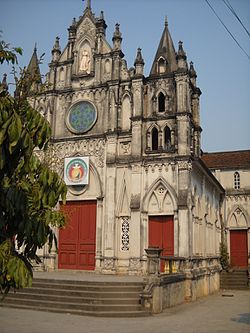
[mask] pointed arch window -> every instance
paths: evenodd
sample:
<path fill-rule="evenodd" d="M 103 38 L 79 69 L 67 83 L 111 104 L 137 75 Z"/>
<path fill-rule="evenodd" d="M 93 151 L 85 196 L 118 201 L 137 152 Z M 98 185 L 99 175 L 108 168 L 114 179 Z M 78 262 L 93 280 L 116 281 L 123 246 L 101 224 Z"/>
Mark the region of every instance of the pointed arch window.
<path fill-rule="evenodd" d="M 235 172 L 234 175 L 234 189 L 240 189 L 240 176 L 239 172 Z"/>
<path fill-rule="evenodd" d="M 62 66 L 59 71 L 59 80 L 60 82 L 64 81 L 64 69 Z"/>
<path fill-rule="evenodd" d="M 164 149 L 166 149 L 166 150 L 170 148 L 171 146 L 171 131 L 169 127 L 167 125 L 164 130 Z"/>
<path fill-rule="evenodd" d="M 165 112 L 165 97 L 163 93 L 161 91 L 158 96 L 158 112 Z"/>
<path fill-rule="evenodd" d="M 164 59 L 162 58 L 160 58 L 158 62 L 158 73 L 160 74 L 165 73 L 166 69 L 166 63 Z"/>
<path fill-rule="evenodd" d="M 152 143 L 151 148 L 152 146 L 152 150 L 158 150 L 158 132 L 157 128 L 154 127 L 152 130 L 151 137 L 152 142 L 150 143 Z"/>

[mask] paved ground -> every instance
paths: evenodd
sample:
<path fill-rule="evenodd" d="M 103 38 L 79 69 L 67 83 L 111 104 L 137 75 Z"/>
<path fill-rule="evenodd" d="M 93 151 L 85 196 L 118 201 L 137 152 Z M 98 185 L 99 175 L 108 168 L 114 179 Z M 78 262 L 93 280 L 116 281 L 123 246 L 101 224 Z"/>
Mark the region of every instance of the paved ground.
<path fill-rule="evenodd" d="M 184 304 L 167 310 L 160 315 L 144 318 L 118 319 L 86 317 L 61 314 L 55 314 L 35 311 L 0 308 L 0 333 L 250 333 L 250 291 L 225 291 L 200 299 L 196 302 Z"/>

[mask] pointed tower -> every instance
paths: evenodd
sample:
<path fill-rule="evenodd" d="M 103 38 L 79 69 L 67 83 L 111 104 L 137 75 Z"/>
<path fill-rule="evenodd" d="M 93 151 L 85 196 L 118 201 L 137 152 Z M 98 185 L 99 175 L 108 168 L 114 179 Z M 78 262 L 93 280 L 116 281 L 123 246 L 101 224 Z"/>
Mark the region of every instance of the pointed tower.
<path fill-rule="evenodd" d="M 157 75 L 166 74 L 177 70 L 177 65 L 176 56 L 177 56 L 171 36 L 169 32 L 167 17 L 165 20 L 165 27 L 158 47 L 153 63 L 151 70 L 150 75 Z"/>
<path fill-rule="evenodd" d="M 24 83 L 25 89 L 28 94 L 38 92 L 42 83 L 42 80 L 40 71 L 39 62 L 37 54 L 37 50 L 36 43 L 34 49 L 32 56 L 28 65 L 26 69 L 25 76 L 25 85 Z"/>
<path fill-rule="evenodd" d="M 167 19 L 165 19 L 165 25 L 155 57 L 152 66 L 148 80 L 149 84 L 148 91 L 148 103 L 149 107 L 147 112 L 149 117 L 149 123 L 146 138 L 146 150 L 150 153 L 160 151 L 176 156 L 199 156 L 200 146 L 200 134 L 201 130 L 199 122 L 199 102 L 200 90 L 196 86 L 196 73 L 192 65 L 188 66 L 186 53 L 183 47 L 183 43 L 180 41 L 178 47 L 178 51 L 176 52 L 169 30 Z"/>

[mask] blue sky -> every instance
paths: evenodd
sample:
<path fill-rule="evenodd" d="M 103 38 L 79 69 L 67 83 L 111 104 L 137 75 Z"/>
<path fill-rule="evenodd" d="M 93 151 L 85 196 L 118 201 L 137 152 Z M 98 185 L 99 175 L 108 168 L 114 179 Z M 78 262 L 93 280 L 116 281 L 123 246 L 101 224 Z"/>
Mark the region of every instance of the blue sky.
<path fill-rule="evenodd" d="M 148 75 L 163 31 L 165 16 L 168 16 L 169 29 L 176 48 L 179 40 L 183 41 L 183 45 L 189 61 L 193 61 L 198 76 L 197 83 L 202 92 L 201 101 L 202 147 L 204 151 L 221 151 L 250 149 L 250 61 L 229 35 L 208 6 L 205 0 L 92 0 L 92 10 L 98 17 L 102 9 L 107 25 L 107 39 L 111 43 L 115 24 L 119 23 L 123 39 L 122 48 L 129 67 L 133 66 L 137 48 L 141 46 L 145 64 L 145 76 Z M 48 70 L 48 64 L 51 59 L 51 50 L 56 36 L 60 36 L 60 42 L 62 49 L 66 46 L 69 27 L 74 17 L 78 18 L 83 12 L 86 1 L 76 0 L 0 0 L 0 30 L 2 30 L 2 38 L 14 46 L 21 46 L 24 50 L 23 56 L 18 60 L 21 67 L 27 65 L 29 61 L 36 42 L 39 56 L 45 52 L 44 64 L 40 68 L 44 75 Z M 238 41 L 250 56 L 250 38 L 236 19 L 221 0 L 209 0 L 210 3 Z M 249 31 L 250 29 L 250 0 L 228 0 Z M 0 75 L 9 71 L 6 67 L 0 66 Z"/>

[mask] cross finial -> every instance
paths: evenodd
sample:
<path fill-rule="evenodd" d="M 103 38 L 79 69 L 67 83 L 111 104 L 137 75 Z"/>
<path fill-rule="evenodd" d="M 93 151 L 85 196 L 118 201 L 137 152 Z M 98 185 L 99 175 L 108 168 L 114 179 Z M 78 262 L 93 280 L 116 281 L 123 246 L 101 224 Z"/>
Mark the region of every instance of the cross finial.
<path fill-rule="evenodd" d="M 165 18 L 165 26 L 168 26 L 168 20 L 166 15 Z"/>
<path fill-rule="evenodd" d="M 91 9 L 91 0 L 87 0 L 86 10 L 87 9 Z M 84 1 L 85 0 L 83 0 L 83 1 Z"/>

